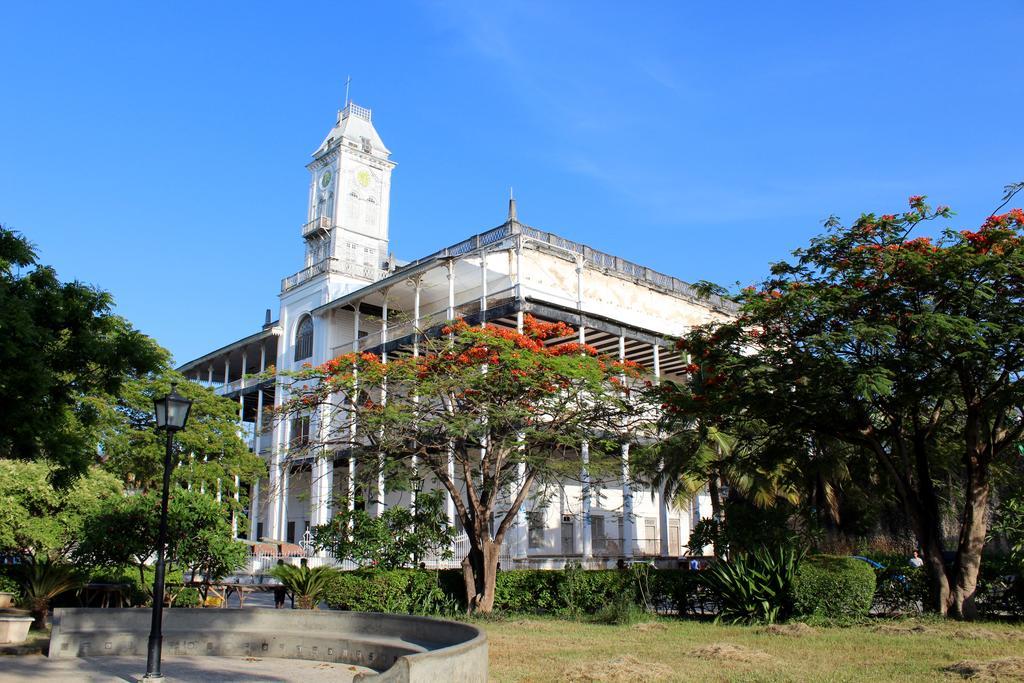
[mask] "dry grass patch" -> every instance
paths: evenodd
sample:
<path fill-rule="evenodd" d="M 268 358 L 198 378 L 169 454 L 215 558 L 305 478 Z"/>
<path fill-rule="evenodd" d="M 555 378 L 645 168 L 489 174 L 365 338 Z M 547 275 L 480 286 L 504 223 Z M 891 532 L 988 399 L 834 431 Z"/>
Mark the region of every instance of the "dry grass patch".
<path fill-rule="evenodd" d="M 946 672 L 959 675 L 963 678 L 982 681 L 1024 681 L 1024 657 L 1006 657 L 985 661 L 964 660 L 944 668 Z"/>
<path fill-rule="evenodd" d="M 618 657 L 602 662 L 593 662 L 575 665 L 564 670 L 561 680 L 577 682 L 616 682 L 649 681 L 663 680 L 669 678 L 673 672 L 669 667 L 658 663 L 648 662 L 642 662 L 634 657 L 626 655 Z"/>
<path fill-rule="evenodd" d="M 764 652 L 729 643 L 716 643 L 691 650 L 689 654 L 694 657 L 711 660 L 745 663 L 767 663 L 773 660 L 772 656 Z"/>
<path fill-rule="evenodd" d="M 1011 631 L 997 632 L 982 627 L 968 628 L 960 628 L 952 630 L 919 624 L 887 624 L 878 626 L 873 629 L 876 633 L 891 635 L 925 635 L 938 636 L 960 640 L 980 640 L 1011 641 L 1024 640 L 1024 632 Z"/>
<path fill-rule="evenodd" d="M 780 635 L 797 637 L 815 635 L 818 630 L 804 623 L 797 622 L 790 624 L 777 624 L 769 625 L 758 632 L 772 635 Z"/>
<path fill-rule="evenodd" d="M 633 630 L 644 633 L 658 631 L 666 631 L 668 627 L 664 623 L 654 622 L 644 622 L 633 625 Z"/>

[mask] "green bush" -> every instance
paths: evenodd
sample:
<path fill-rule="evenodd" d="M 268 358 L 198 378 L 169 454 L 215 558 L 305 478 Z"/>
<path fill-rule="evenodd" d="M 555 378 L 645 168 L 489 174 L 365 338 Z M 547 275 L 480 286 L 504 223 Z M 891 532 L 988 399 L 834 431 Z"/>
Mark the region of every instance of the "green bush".
<path fill-rule="evenodd" d="M 578 617 L 601 614 L 603 619 L 622 619 L 627 601 L 640 615 L 650 606 L 665 612 L 678 609 L 680 614 L 697 614 L 709 600 L 709 595 L 696 573 L 683 570 L 656 570 L 645 567 L 635 567 L 629 571 L 568 569 L 564 570 L 511 570 L 497 573 L 494 610 L 513 613 L 556 614 Z M 340 572 L 333 580 L 324 600 L 333 608 L 357 611 L 449 615 L 465 608 L 465 587 L 461 570 L 431 571 L 401 569 L 397 570 L 363 570 Z"/>
<path fill-rule="evenodd" d="M 729 561 L 718 562 L 703 574 L 703 579 L 716 597 L 719 607 L 717 619 L 731 623 L 771 623 L 788 618 L 793 606 L 793 586 L 797 569 L 801 562 L 802 552 L 786 547 L 776 549 L 760 548 L 751 553 L 734 555 Z"/>
<path fill-rule="evenodd" d="M 639 622 L 646 618 L 647 614 L 646 610 L 638 604 L 628 594 L 624 593 L 618 596 L 598 610 L 592 619 L 597 623 L 613 625 L 631 625 Z"/>
<path fill-rule="evenodd" d="M 186 587 L 176 594 L 171 607 L 180 608 L 193 608 L 201 606 L 202 602 L 201 594 L 197 588 Z"/>
<path fill-rule="evenodd" d="M 437 573 L 429 571 L 396 569 L 398 570 L 363 570 L 340 572 L 334 577 L 323 598 L 331 608 L 354 611 L 390 613 L 414 613 L 419 609 L 447 599 L 447 595 L 442 588 L 439 593 L 433 589 L 440 588 Z"/>
<path fill-rule="evenodd" d="M 0 568 L 0 592 L 14 593 L 15 601 L 19 600 L 21 595 L 21 586 L 19 581 L 14 577 L 10 575 L 10 569 L 15 565 L 6 565 Z"/>
<path fill-rule="evenodd" d="M 865 617 L 869 613 L 875 593 L 876 583 L 875 572 L 868 563 L 849 557 L 821 555 L 804 559 L 797 570 L 793 585 L 794 614 L 836 620 L 847 620 Z"/>

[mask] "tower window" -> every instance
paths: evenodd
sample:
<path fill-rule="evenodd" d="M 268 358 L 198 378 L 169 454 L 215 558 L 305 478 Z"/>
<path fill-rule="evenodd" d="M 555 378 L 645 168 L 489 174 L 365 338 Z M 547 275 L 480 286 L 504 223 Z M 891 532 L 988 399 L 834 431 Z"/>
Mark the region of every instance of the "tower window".
<path fill-rule="evenodd" d="M 312 318 L 307 315 L 299 323 L 296 331 L 295 342 L 295 361 L 303 360 L 311 357 L 313 352 L 313 325 Z"/>

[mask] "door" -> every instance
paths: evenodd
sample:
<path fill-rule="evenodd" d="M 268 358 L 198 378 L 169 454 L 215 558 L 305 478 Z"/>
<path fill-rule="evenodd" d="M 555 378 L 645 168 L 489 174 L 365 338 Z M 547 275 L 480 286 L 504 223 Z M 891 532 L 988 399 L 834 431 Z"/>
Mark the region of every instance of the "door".
<path fill-rule="evenodd" d="M 681 554 L 680 541 L 680 524 L 678 519 L 673 520 L 669 520 L 669 556 L 677 556 Z"/>
<path fill-rule="evenodd" d="M 562 521 L 561 528 L 561 546 L 563 555 L 575 554 L 574 533 L 574 523 L 571 521 Z"/>
<path fill-rule="evenodd" d="M 592 546 L 593 553 L 605 553 L 607 549 L 605 526 L 605 520 L 603 516 L 592 516 L 591 520 Z"/>

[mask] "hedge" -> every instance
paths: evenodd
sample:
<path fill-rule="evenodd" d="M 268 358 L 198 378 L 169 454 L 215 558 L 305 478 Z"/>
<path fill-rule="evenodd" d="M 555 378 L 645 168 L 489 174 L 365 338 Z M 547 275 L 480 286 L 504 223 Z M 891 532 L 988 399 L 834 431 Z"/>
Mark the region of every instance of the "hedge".
<path fill-rule="evenodd" d="M 439 586 L 438 572 L 415 570 L 359 570 L 357 571 L 337 572 L 325 597 L 325 601 L 331 608 L 354 611 L 394 613 L 415 613 L 431 592 Z"/>
<path fill-rule="evenodd" d="M 794 610 L 796 615 L 821 617 L 828 619 L 846 619 L 863 617 L 868 614 L 874 597 L 876 584 L 875 572 L 868 563 L 848 557 L 820 555 L 806 558 L 797 570 L 793 588 Z"/>
<path fill-rule="evenodd" d="M 637 605 L 651 605 L 659 611 L 676 611 L 681 615 L 701 613 L 711 599 L 696 573 L 684 570 L 657 570 L 640 567 L 629 571 L 611 570 L 510 570 L 497 573 L 494 610 L 516 613 L 587 615 L 596 614 L 611 603 L 627 601 Z M 462 570 L 431 571 L 402 569 L 398 570 L 364 570 L 339 572 L 325 599 L 332 608 L 359 611 L 405 613 L 434 613 L 439 599 L 445 600 L 449 610 L 465 609 L 465 590 Z"/>

